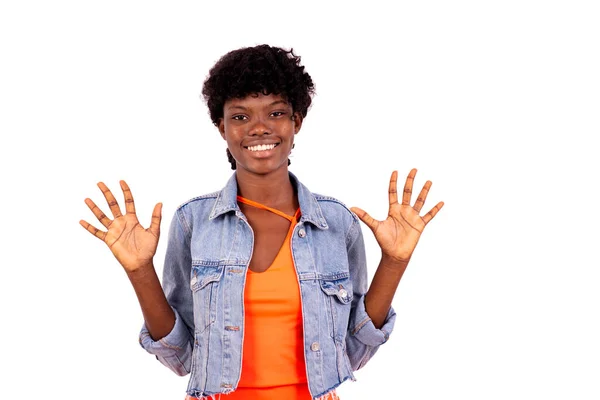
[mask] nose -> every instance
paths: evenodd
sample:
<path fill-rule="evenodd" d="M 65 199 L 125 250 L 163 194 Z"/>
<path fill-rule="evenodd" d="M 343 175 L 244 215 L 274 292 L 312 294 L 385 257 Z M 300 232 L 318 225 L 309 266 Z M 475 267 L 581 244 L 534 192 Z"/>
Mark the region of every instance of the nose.
<path fill-rule="evenodd" d="M 267 134 L 267 135 L 271 133 L 271 129 L 264 121 L 260 120 L 258 120 L 251 128 L 249 132 L 250 137 L 251 136 L 261 136 Z"/>

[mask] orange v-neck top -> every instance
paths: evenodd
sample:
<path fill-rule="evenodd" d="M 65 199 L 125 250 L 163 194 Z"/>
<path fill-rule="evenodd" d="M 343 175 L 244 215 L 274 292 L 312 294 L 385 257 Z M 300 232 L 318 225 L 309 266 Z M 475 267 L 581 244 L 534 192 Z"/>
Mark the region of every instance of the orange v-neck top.
<path fill-rule="evenodd" d="M 307 400 L 311 399 L 307 384 L 306 371 L 304 359 L 303 326 L 300 294 L 298 282 L 292 259 L 291 246 L 291 235 L 300 216 L 300 209 L 292 216 L 250 200 L 238 196 L 237 200 L 242 203 L 272 212 L 290 221 L 290 226 L 284 241 L 272 264 L 266 271 L 259 273 L 248 270 L 245 284 L 244 299 L 245 315 L 241 378 L 237 390 L 225 397 L 229 399 L 264 400 L 284 399 L 289 400 Z"/>

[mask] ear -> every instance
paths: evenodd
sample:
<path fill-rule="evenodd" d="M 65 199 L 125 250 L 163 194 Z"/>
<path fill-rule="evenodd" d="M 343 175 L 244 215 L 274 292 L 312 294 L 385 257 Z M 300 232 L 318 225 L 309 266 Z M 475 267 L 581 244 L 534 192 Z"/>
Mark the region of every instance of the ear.
<path fill-rule="evenodd" d="M 227 138 L 225 138 L 225 134 L 224 119 L 222 118 L 221 117 L 218 121 L 217 126 L 219 131 L 221 135 L 224 140 Z"/>
<path fill-rule="evenodd" d="M 292 116 L 292 120 L 294 121 L 295 125 L 295 134 L 297 134 L 300 130 L 303 122 L 303 118 L 301 114 L 299 112 L 295 112 Z"/>

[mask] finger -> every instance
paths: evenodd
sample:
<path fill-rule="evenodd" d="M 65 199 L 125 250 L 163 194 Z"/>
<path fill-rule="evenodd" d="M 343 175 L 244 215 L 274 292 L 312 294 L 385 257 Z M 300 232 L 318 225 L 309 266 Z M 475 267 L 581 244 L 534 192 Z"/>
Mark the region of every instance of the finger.
<path fill-rule="evenodd" d="M 431 181 L 427 181 L 419 194 L 417 199 L 413 208 L 418 212 L 421 210 L 427 197 L 429 191 L 431 187 L 432 183 Z"/>
<path fill-rule="evenodd" d="M 389 188 L 389 202 L 390 206 L 397 203 L 398 202 L 397 187 L 397 171 L 393 171 L 390 179 Z"/>
<path fill-rule="evenodd" d="M 160 225 L 162 217 L 161 213 L 162 209 L 162 203 L 157 203 L 154 208 L 152 215 L 152 220 L 149 229 L 151 233 L 158 237 L 160 233 Z"/>
<path fill-rule="evenodd" d="M 106 200 L 115 219 L 121 216 L 122 216 L 122 214 L 119 206 L 118 203 L 113 195 L 106 185 L 102 182 L 98 182 L 98 186 L 103 193 Z"/>
<path fill-rule="evenodd" d="M 423 220 L 425 224 L 428 224 L 442 208 L 444 204 L 444 202 L 439 202 L 436 206 L 431 209 L 424 217 L 423 215 Z"/>
<path fill-rule="evenodd" d="M 104 227 L 108 228 L 112 222 L 99 208 L 91 199 L 87 198 L 86 197 L 85 202 L 86 204 L 97 218 L 100 221 Z"/>
<path fill-rule="evenodd" d="M 365 211 L 357 207 L 352 207 L 351 210 L 353 212 L 358 216 L 360 220 L 366 224 L 373 232 L 375 232 L 380 222 L 374 219 Z"/>
<path fill-rule="evenodd" d="M 87 222 L 83 220 L 80 220 L 79 224 L 87 230 L 87 231 L 91 233 L 95 236 L 103 241 L 104 241 L 106 234 L 106 232 L 101 231 L 96 228 Z"/>
<path fill-rule="evenodd" d="M 410 203 L 412 192 L 412 190 L 414 179 L 417 171 L 414 167 L 408 174 L 404 188 L 402 204 L 405 205 L 410 205 Z"/>
<path fill-rule="evenodd" d="M 126 213 L 128 213 L 135 214 L 136 210 L 135 209 L 135 205 L 133 197 L 130 189 L 126 182 L 124 180 L 120 180 L 120 185 L 124 195 L 125 201 Z"/>

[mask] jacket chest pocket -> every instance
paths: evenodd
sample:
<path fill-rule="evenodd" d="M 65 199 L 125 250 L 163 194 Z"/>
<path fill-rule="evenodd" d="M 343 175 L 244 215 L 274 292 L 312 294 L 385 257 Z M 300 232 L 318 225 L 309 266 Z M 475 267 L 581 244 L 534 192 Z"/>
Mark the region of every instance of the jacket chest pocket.
<path fill-rule="evenodd" d="M 325 295 L 326 310 L 330 328 L 330 332 L 332 336 L 339 341 L 343 341 L 347 331 L 353 296 L 352 285 L 350 278 L 346 276 L 338 279 L 322 279 L 320 283 L 321 290 Z"/>
<path fill-rule="evenodd" d="M 194 314 L 195 330 L 199 333 L 203 332 L 216 320 L 216 316 L 218 300 L 218 289 L 223 273 L 224 267 L 216 265 L 206 266 L 208 265 L 193 265 L 191 272 L 190 286 L 193 294 Z"/>

